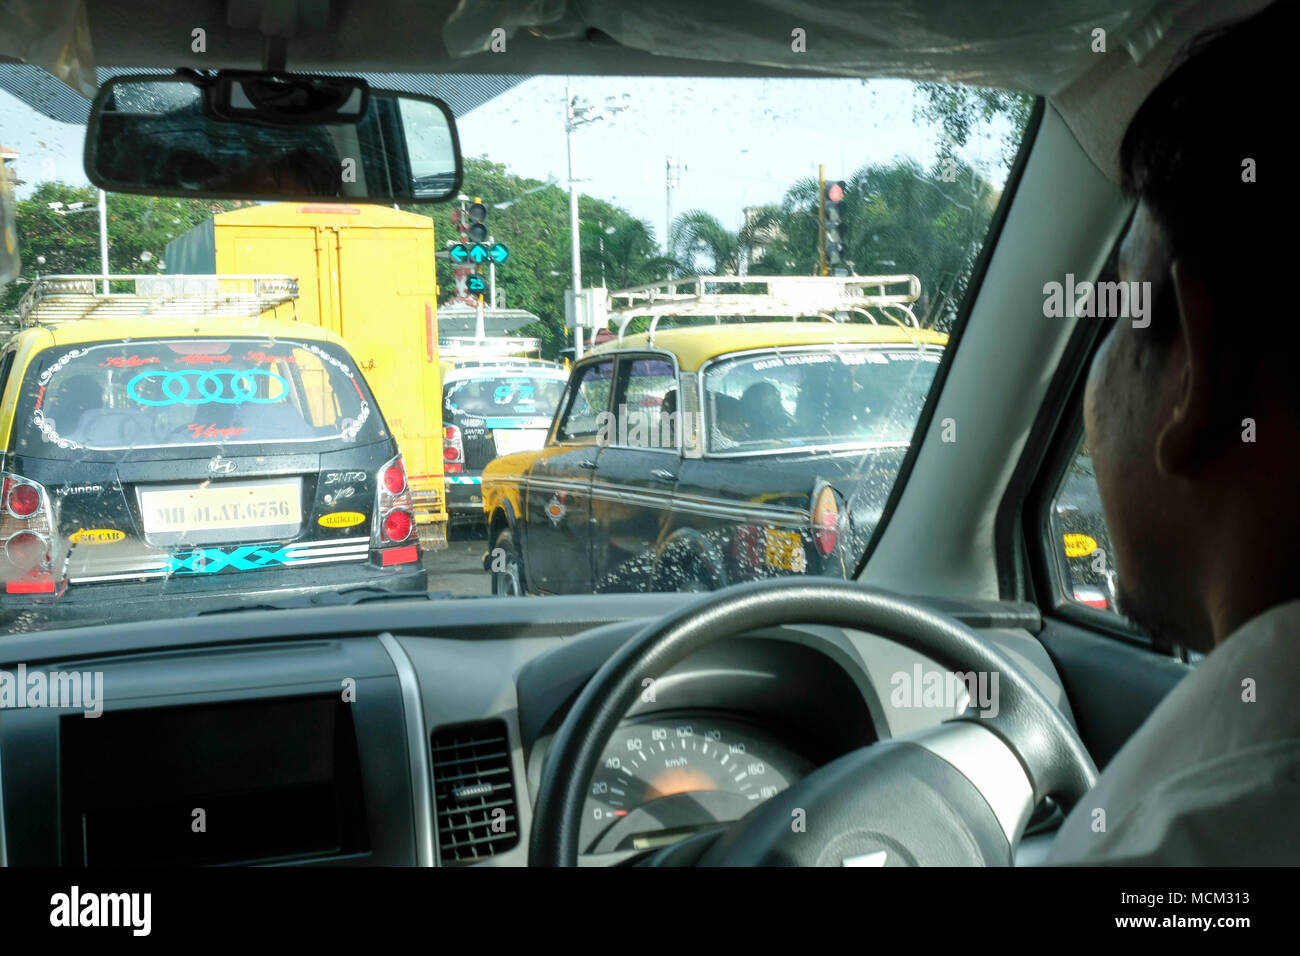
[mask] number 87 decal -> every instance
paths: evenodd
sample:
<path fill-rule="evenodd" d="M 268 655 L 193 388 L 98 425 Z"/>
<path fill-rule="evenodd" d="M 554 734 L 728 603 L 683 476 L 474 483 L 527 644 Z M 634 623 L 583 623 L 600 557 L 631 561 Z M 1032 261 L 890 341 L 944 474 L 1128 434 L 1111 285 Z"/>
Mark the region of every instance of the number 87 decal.
<path fill-rule="evenodd" d="M 494 400 L 496 404 L 508 404 L 512 402 L 517 394 L 522 404 L 531 401 L 534 389 L 532 384 L 503 384 L 496 388 L 494 394 Z"/>

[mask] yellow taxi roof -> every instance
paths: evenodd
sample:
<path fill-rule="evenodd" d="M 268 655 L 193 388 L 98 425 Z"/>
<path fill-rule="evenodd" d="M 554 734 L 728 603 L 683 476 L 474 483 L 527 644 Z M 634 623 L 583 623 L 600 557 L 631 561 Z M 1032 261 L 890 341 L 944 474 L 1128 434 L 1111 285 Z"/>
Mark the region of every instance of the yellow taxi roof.
<path fill-rule="evenodd" d="M 592 352 L 614 352 L 631 349 L 651 347 L 674 353 L 682 371 L 695 371 L 706 362 L 723 354 L 764 348 L 812 345 L 928 344 L 947 345 L 948 335 L 930 330 L 858 323 L 808 322 L 746 322 L 661 329 L 656 331 L 652 346 L 646 333 L 625 336 L 621 344 L 613 339 L 595 347 Z"/>

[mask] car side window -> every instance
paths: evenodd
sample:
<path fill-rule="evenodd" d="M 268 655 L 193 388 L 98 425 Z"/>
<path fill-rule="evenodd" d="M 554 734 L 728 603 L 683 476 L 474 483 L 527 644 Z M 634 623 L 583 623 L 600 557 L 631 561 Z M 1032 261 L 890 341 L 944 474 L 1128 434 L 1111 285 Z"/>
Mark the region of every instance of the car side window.
<path fill-rule="evenodd" d="M 1114 564 L 1110 537 L 1105 522 L 1091 457 L 1086 440 L 1082 440 L 1055 493 L 1052 504 L 1052 545 L 1064 570 L 1063 581 L 1068 599 L 1075 603 L 1117 613 L 1116 594 L 1118 571 Z"/>
<path fill-rule="evenodd" d="M 610 435 L 610 444 L 641 448 L 677 449 L 677 382 L 673 363 L 668 359 L 646 356 L 627 363 L 621 377 L 623 382 L 613 423 L 618 430 Z"/>
<path fill-rule="evenodd" d="M 557 429 L 557 439 L 562 440 L 577 440 L 595 437 L 604 422 L 603 415 L 608 410 L 613 372 L 614 362 L 610 360 L 591 364 L 582 369 L 570 386 L 570 391 L 563 417 Z"/>

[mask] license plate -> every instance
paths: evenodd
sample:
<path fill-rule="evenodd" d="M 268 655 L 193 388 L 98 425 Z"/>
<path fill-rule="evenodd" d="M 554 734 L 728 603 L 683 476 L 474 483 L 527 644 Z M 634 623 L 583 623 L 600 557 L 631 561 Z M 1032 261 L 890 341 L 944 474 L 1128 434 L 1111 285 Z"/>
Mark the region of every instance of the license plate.
<path fill-rule="evenodd" d="M 543 429 L 494 429 L 493 435 L 496 449 L 498 455 L 505 455 L 520 451 L 541 449 L 544 445 L 547 432 Z"/>
<path fill-rule="evenodd" d="M 796 532 L 783 531 L 769 528 L 765 532 L 765 562 L 769 567 L 801 573 L 806 570 L 806 558 L 802 536 Z"/>
<path fill-rule="evenodd" d="M 180 489 L 145 491 L 141 493 L 141 504 L 144 527 L 147 534 L 163 534 L 176 532 L 213 531 L 299 524 L 301 520 L 300 486 L 297 480 L 285 482 L 209 486 Z"/>

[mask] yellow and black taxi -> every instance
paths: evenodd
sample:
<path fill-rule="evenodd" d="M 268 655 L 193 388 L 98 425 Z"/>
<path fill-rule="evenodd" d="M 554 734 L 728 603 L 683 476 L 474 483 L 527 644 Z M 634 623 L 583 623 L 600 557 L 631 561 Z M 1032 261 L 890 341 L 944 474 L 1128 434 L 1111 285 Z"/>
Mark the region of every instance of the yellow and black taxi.
<path fill-rule="evenodd" d="M 111 607 L 115 620 L 135 606 L 155 616 L 159 602 L 178 602 L 194 612 L 365 588 L 386 592 L 425 591 L 410 495 L 399 448 L 363 378 L 339 336 L 319 328 L 267 317 L 146 317 L 29 321 L 0 350 L 0 613 L 9 619 L 36 606 L 65 620 L 94 619 Z"/>
<path fill-rule="evenodd" d="M 491 548 L 483 560 L 497 594 L 648 590 L 709 590 L 748 579 L 795 574 L 852 576 L 855 561 L 877 521 L 948 340 L 940 333 L 899 324 L 764 321 L 674 328 L 628 336 L 600 345 L 575 365 L 543 448 L 500 457 L 485 467 L 482 486 Z"/>

